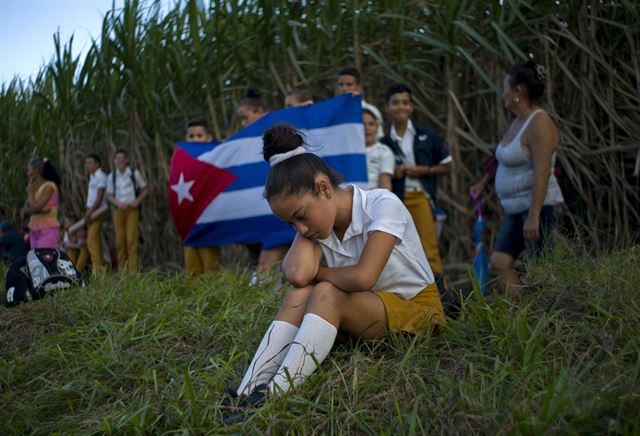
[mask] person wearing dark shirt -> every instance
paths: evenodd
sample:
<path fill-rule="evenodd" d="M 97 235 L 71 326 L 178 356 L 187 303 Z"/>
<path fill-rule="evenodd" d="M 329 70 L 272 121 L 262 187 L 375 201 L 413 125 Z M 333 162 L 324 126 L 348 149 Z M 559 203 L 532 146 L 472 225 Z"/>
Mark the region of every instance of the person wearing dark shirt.
<path fill-rule="evenodd" d="M 12 224 L 8 220 L 0 221 L 0 256 L 3 261 L 12 262 L 21 257 L 26 256 L 26 247 L 23 238 L 18 231 L 14 229 Z"/>

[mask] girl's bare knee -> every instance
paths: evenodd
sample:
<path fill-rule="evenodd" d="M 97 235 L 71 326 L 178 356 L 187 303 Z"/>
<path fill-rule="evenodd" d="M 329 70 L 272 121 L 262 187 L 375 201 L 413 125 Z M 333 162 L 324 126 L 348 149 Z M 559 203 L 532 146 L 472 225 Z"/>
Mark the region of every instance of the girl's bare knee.
<path fill-rule="evenodd" d="M 311 300 L 316 304 L 321 304 L 322 306 L 333 305 L 338 304 L 340 294 L 344 292 L 336 288 L 331 282 L 319 282 L 313 286 L 313 289 L 311 293 Z"/>

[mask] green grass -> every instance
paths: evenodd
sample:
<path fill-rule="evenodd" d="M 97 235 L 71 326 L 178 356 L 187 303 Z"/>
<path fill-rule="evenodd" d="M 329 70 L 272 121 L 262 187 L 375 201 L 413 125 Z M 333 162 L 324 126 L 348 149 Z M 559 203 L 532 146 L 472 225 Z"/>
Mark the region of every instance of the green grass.
<path fill-rule="evenodd" d="M 338 346 L 323 364 L 321 370 L 291 396 L 270 403 L 243 426 L 221 427 L 219 407 L 222 387 L 237 385 L 277 307 L 284 290 L 275 278 L 257 289 L 248 286 L 248 275 L 240 269 L 214 278 L 190 278 L 154 272 L 121 277 L 101 276 L 84 289 L 76 289 L 14 309 L 0 309 L 0 393 L 1 397 L 0 434 L 49 433 L 159 433 L 212 434 L 235 431 L 255 433 L 369 433 L 382 434 L 445 433 L 528 434 L 551 433 L 610 433 L 639 434 L 640 422 L 640 246 L 636 248 L 585 259 L 567 251 L 532 266 L 526 280 L 532 290 L 514 302 L 499 299 L 489 306 L 477 295 L 439 337 L 393 335 L 379 342 Z"/>

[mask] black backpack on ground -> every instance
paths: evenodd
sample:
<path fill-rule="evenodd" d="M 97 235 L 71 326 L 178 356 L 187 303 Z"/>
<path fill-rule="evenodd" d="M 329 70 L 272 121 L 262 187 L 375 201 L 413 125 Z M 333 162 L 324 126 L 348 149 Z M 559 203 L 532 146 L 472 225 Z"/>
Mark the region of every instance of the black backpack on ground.
<path fill-rule="evenodd" d="M 10 267 L 6 274 L 5 287 L 5 304 L 8 308 L 22 303 L 40 299 L 47 295 L 52 294 L 59 289 L 64 289 L 79 285 L 84 287 L 84 282 L 81 278 L 75 266 L 64 252 L 57 249 L 41 248 L 30 250 L 25 257 L 17 259 Z"/>

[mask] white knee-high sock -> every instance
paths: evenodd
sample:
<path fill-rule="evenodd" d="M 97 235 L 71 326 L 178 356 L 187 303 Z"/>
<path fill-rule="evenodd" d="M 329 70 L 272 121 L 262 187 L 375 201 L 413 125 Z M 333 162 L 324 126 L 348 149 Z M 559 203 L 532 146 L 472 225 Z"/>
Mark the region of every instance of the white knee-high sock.
<path fill-rule="evenodd" d="M 237 390 L 238 394 L 248 394 L 258 385 L 269 382 L 276 372 L 285 357 L 290 346 L 299 328 L 285 321 L 274 320 L 269 327 L 256 351 L 253 359 L 246 372 L 240 385 Z"/>
<path fill-rule="evenodd" d="M 337 333 L 336 327 L 316 314 L 307 313 L 304 317 L 300 327 L 279 369 L 269 384 L 269 388 L 272 393 L 286 392 L 291 388 L 298 385 L 316 370 L 316 363 L 320 364 L 327 356 L 335 340 Z"/>

